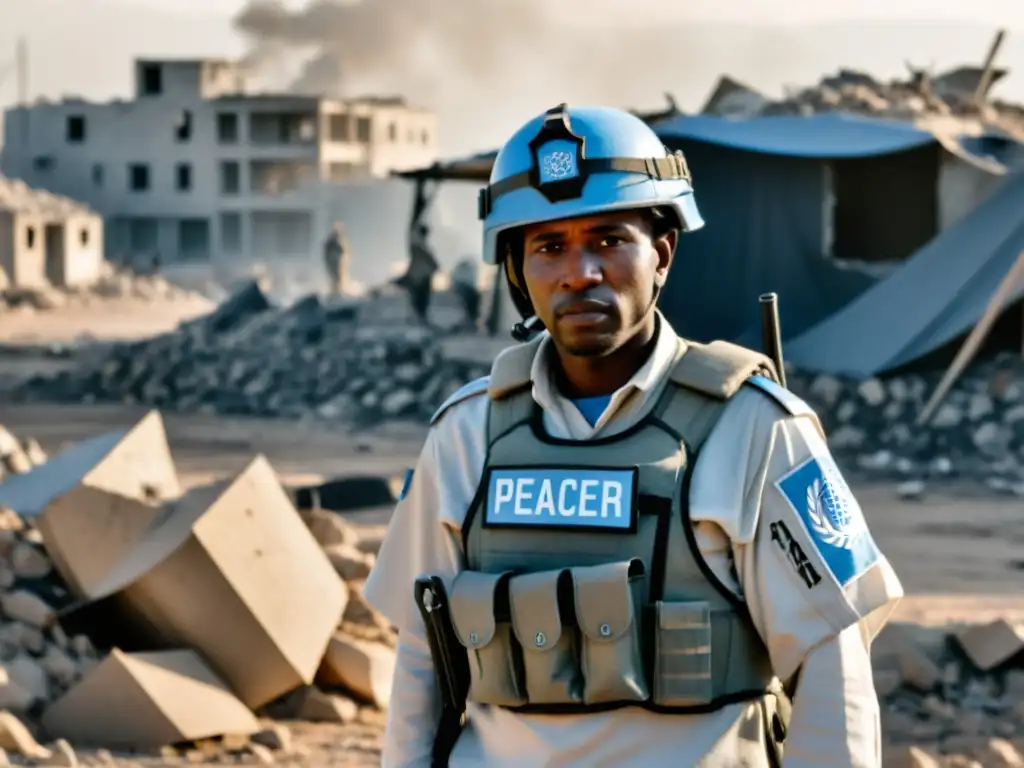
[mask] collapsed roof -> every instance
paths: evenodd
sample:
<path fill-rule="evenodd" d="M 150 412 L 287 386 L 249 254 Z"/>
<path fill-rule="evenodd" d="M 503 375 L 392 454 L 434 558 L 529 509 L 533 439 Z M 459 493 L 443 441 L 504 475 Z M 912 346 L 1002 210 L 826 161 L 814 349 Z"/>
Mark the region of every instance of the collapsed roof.
<path fill-rule="evenodd" d="M 84 215 L 95 215 L 95 212 L 83 203 L 39 189 L 30 187 L 22 181 L 0 176 L 0 211 L 37 215 L 46 217 L 57 218 Z"/>

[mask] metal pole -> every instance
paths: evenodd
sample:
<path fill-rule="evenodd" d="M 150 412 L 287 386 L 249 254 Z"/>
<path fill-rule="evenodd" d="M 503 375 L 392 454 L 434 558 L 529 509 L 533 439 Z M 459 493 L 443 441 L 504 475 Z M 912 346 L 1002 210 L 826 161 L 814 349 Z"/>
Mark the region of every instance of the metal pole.
<path fill-rule="evenodd" d="M 776 293 L 772 292 L 760 295 L 759 302 L 761 307 L 763 347 L 764 352 L 774 363 L 779 382 L 784 388 L 786 385 L 786 379 L 785 375 L 780 323 L 778 309 L 778 297 Z"/>

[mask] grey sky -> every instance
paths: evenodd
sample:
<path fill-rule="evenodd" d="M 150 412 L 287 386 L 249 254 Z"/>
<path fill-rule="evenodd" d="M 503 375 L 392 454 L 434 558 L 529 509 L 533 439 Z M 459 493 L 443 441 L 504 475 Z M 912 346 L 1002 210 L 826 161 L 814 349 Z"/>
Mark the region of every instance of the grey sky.
<path fill-rule="evenodd" d="M 477 82 L 472 90 L 442 87 L 449 75 L 437 74 L 443 82 L 428 93 L 447 123 L 457 119 L 457 113 L 485 114 L 471 130 L 449 131 L 442 150 L 451 154 L 491 146 L 531 112 L 550 106 L 547 101 L 623 100 L 630 107 L 660 107 L 664 90 L 674 91 L 685 109 L 698 106 L 719 73 L 727 72 L 775 95 L 787 84 L 809 84 L 840 66 L 863 69 L 882 78 L 904 75 L 904 61 L 941 68 L 980 61 L 997 26 L 1011 30 L 998 63 L 1013 70 L 995 95 L 1024 102 L 1024 4 L 1018 0 L 734 0 L 561 0 L 551 3 L 557 23 L 577 27 L 659 23 L 676 27 L 674 50 L 652 58 L 647 51 L 613 51 L 622 64 L 623 78 L 604 90 L 566 75 L 552 81 L 535 61 L 508 61 L 485 89 Z M 16 37 L 24 33 L 30 40 L 30 85 L 32 95 L 55 99 L 68 94 L 101 100 L 128 95 L 132 56 L 241 55 L 247 46 L 232 29 L 230 17 L 244 5 L 236 0 L 0 0 L 0 77 L 13 54 Z M 10 75 L 0 82 L 0 107 L 15 99 L 15 79 Z M 474 0 L 435 0 L 438 6 L 455 10 Z M 400 79 L 382 86 L 395 90 L 412 81 Z M 423 91 L 404 93 L 413 102 L 424 101 Z M 593 56 L 607 58 L 607 47 L 597 46 Z M 572 62 L 573 68 L 589 67 L 585 60 Z M 582 6 L 588 12 L 574 17 L 569 14 Z M 524 49 L 525 57 L 545 56 Z"/>

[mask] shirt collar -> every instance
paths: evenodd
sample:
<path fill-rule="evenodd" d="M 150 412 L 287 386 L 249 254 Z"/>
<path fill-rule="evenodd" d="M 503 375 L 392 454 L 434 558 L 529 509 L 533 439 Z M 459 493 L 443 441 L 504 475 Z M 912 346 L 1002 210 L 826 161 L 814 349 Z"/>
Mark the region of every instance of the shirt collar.
<path fill-rule="evenodd" d="M 612 395 L 612 403 L 620 404 L 633 391 L 649 392 L 662 382 L 678 357 L 681 341 L 659 310 L 655 310 L 657 317 L 656 341 L 653 350 L 644 363 L 624 385 Z M 551 336 L 545 332 L 533 361 L 531 371 L 534 399 L 547 411 L 557 404 L 567 400 L 557 389 L 554 365 L 556 352 Z"/>

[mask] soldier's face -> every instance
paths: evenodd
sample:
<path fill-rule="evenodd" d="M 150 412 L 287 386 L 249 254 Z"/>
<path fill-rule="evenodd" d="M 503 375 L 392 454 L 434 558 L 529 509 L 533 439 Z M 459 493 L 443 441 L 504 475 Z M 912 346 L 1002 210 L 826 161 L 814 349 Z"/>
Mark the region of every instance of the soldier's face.
<path fill-rule="evenodd" d="M 525 227 L 523 275 L 534 308 L 560 350 L 575 356 L 601 356 L 616 351 L 637 334 L 649 320 L 653 309 L 654 286 L 664 284 L 673 257 L 675 234 L 653 238 L 650 215 L 641 211 L 625 211 L 537 224 Z"/>

